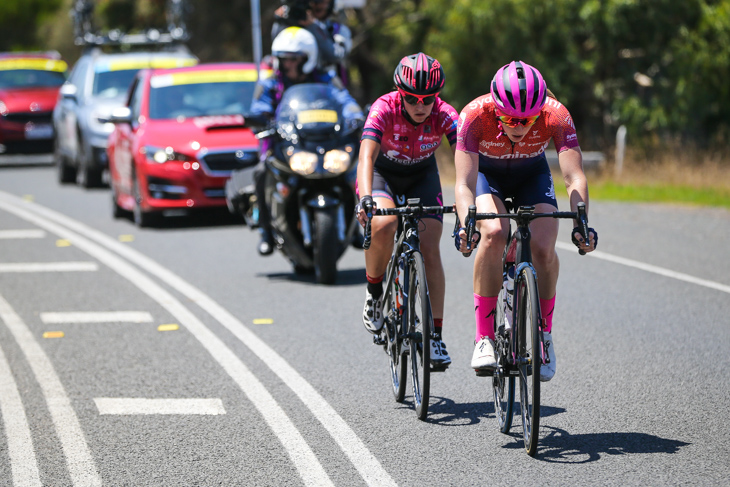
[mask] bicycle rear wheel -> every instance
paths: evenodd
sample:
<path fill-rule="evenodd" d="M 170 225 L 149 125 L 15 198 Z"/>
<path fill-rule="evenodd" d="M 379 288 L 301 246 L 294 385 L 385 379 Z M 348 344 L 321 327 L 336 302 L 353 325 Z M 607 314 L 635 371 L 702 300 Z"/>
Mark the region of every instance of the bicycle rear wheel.
<path fill-rule="evenodd" d="M 498 366 L 494 373 L 492 381 L 494 401 L 495 414 L 498 420 L 499 428 L 502 433 L 507 433 L 511 427 L 513 416 L 513 409 L 515 390 L 515 377 L 510 374 L 510 369 L 508 359 L 511 348 L 509 338 L 511 333 L 504 328 L 504 308 L 502 300 L 504 291 L 500 291 L 495 316 L 495 356 Z"/>
<path fill-rule="evenodd" d="M 540 312 L 538 294 L 534 270 L 530 267 L 524 267 L 515 280 L 515 293 L 514 297 L 517 310 L 516 320 L 518 345 L 517 350 L 520 390 L 520 399 L 524 444 L 526 452 L 532 457 L 536 454 L 539 435 L 540 403 L 540 367 L 542 359 L 541 355 L 540 332 L 539 326 Z"/>
<path fill-rule="evenodd" d="M 424 420 L 427 416 L 429 401 L 430 377 L 430 342 L 432 326 L 432 319 L 428 294 L 425 269 L 422 255 L 418 252 L 414 252 L 411 257 L 407 281 L 406 294 L 408 301 L 407 321 L 408 325 L 408 340 L 410 351 L 410 356 L 413 396 L 416 412 L 419 419 Z"/>
<path fill-rule="evenodd" d="M 386 299 L 383 305 L 387 313 L 384 331 L 385 345 L 386 352 L 389 357 L 392 384 L 392 388 L 395 400 L 400 403 L 404 401 L 407 382 L 407 375 L 408 361 L 406 356 L 402 355 L 403 349 L 402 338 L 401 336 L 405 328 L 404 323 L 404 316 L 402 312 L 404 305 L 403 295 L 400 285 L 395 284 L 397 279 L 393 278 L 389 287 L 386 293 Z M 397 266 L 397 259 L 394 264 Z M 389 275 L 390 269 L 386 274 Z"/>

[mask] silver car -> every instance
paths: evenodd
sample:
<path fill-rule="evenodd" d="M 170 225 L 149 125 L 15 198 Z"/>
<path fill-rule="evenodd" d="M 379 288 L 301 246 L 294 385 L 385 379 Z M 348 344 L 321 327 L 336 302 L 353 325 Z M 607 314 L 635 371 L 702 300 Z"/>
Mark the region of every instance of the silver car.
<path fill-rule="evenodd" d="M 106 53 L 96 46 L 86 51 L 75 64 L 67 82 L 60 88 L 58 101 L 53 112 L 53 120 L 56 136 L 54 147 L 54 156 L 60 183 L 76 183 L 84 187 L 97 187 L 103 185 L 103 175 L 108 166 L 106 150 L 108 137 L 115 126 L 108 122 L 113 109 L 124 105 L 129 85 L 140 69 L 190 66 L 198 63 L 198 59 L 182 46 L 170 51 Z"/>

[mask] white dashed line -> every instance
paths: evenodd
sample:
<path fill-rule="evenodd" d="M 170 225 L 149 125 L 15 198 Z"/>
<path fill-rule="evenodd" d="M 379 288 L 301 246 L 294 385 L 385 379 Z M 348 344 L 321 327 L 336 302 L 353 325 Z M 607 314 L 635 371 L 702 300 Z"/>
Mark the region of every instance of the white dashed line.
<path fill-rule="evenodd" d="M 0 273 L 24 273 L 47 272 L 80 272 L 97 271 L 99 267 L 95 262 L 50 262 L 48 263 L 0 263 Z"/>
<path fill-rule="evenodd" d="M 183 399 L 160 399 L 138 398 L 93 398 L 100 415 L 224 415 L 225 411 L 221 399 L 187 398 Z"/>
<path fill-rule="evenodd" d="M 43 238 L 47 235 L 43 230 L 37 229 L 30 229 L 26 230 L 0 230 L 0 239 L 36 239 Z"/>
<path fill-rule="evenodd" d="M 40 318 L 42 322 L 47 324 L 68 323 L 148 323 L 154 321 L 152 316 L 149 312 L 129 311 L 119 311 L 115 312 L 46 312 L 40 313 Z"/>

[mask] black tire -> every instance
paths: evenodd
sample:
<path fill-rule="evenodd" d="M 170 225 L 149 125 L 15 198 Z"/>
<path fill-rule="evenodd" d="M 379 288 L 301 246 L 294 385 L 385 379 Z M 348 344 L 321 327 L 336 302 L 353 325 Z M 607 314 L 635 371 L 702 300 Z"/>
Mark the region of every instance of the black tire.
<path fill-rule="evenodd" d="M 95 161 L 91 160 L 89 155 L 87 152 L 83 139 L 79 136 L 78 143 L 77 165 L 76 172 L 76 185 L 89 189 L 88 188 L 100 187 L 102 184 L 102 171 L 94 166 Z"/>
<path fill-rule="evenodd" d="M 135 203 L 133 211 L 133 221 L 138 227 L 143 228 L 153 226 L 158 223 L 159 217 L 160 215 L 156 212 L 143 211 L 141 204 L 141 190 L 137 176 L 135 173 L 133 187 L 133 194 Z"/>
<path fill-rule="evenodd" d="M 407 284 L 405 293 L 408 297 L 407 319 L 408 325 L 408 340 L 410 351 L 411 374 L 414 405 L 419 419 L 425 420 L 428 411 L 430 387 L 430 341 L 432 333 L 432 318 L 427 287 L 425 267 L 422 255 L 418 252 L 413 252 L 409 263 Z"/>
<path fill-rule="evenodd" d="M 511 375 L 508 360 L 510 347 L 509 332 L 502 326 L 504 322 L 504 307 L 502 299 L 504 291 L 500 291 L 495 316 L 495 353 L 498 366 L 494 373 L 492 381 L 495 413 L 498 421 L 500 432 L 507 434 L 512 426 L 515 389 L 515 377 Z"/>
<path fill-rule="evenodd" d="M 539 298 L 534 271 L 529 267 L 524 267 L 515 279 L 514 302 L 517 308 L 516 321 L 518 364 L 520 388 L 520 398 L 524 445 L 526 451 L 531 457 L 536 454 L 539 435 L 540 405 L 540 366 L 542 362 L 539 324 L 540 317 Z"/>
<path fill-rule="evenodd" d="M 337 234 L 335 208 L 330 208 L 325 210 L 318 210 L 314 212 L 313 247 L 313 258 L 316 282 L 320 284 L 332 284 L 336 281 L 337 273 L 337 260 L 339 256 L 340 245 Z"/>
<path fill-rule="evenodd" d="M 57 136 L 54 140 L 54 160 L 57 170 L 58 182 L 62 184 L 72 183 L 75 182 L 76 176 L 76 168 L 69 165 L 68 160 L 62 153 Z"/>
<path fill-rule="evenodd" d="M 386 352 L 389 357 L 393 392 L 395 400 L 400 403 L 404 402 L 407 383 L 408 356 L 403 354 L 404 348 L 402 341 L 402 336 L 405 326 L 403 293 L 395 275 L 392 279 L 383 304 L 383 308 L 386 315 L 383 335 Z M 395 268 L 397 269 L 398 261 L 394 260 Z M 385 275 L 390 275 L 390 268 Z"/>

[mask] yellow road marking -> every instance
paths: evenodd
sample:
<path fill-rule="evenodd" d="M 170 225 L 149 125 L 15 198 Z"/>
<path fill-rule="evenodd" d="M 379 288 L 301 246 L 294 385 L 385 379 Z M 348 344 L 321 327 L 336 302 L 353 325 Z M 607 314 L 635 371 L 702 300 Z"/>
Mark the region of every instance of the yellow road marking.
<path fill-rule="evenodd" d="M 49 331 L 43 333 L 43 338 L 61 338 L 65 336 L 63 331 Z"/>
<path fill-rule="evenodd" d="M 130 242 L 134 241 L 134 235 L 126 234 L 124 235 L 120 235 L 117 239 L 121 242 Z"/>
<path fill-rule="evenodd" d="M 158 331 L 174 331 L 179 329 L 179 325 L 177 324 L 165 324 L 157 326 Z"/>
<path fill-rule="evenodd" d="M 56 246 L 59 247 L 68 247 L 72 245 L 70 241 L 65 239 L 60 239 L 56 240 Z"/>
<path fill-rule="evenodd" d="M 260 319 L 255 319 L 253 320 L 253 324 L 257 325 L 266 324 L 273 324 L 273 319 L 269 318 L 258 318 Z"/>
<path fill-rule="evenodd" d="M 29 194 L 25 194 L 27 195 L 23 195 L 22 199 L 26 201 L 30 201 L 30 202 L 34 201 L 34 196 Z"/>

